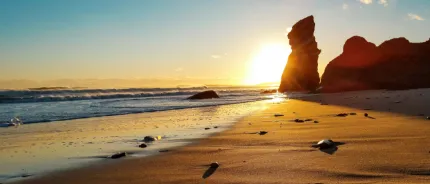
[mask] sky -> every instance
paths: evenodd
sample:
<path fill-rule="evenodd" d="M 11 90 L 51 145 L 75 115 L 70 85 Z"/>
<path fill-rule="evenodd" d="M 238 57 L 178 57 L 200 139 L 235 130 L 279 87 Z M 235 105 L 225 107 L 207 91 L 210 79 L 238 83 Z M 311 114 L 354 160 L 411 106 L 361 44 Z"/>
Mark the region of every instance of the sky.
<path fill-rule="evenodd" d="M 430 1 L 426 0 L 193 0 L 68 0 L 1 0 L 0 5 L 0 88 L 6 88 L 45 85 L 101 85 L 99 81 L 103 81 L 106 87 L 118 85 L 118 79 L 132 86 L 172 86 L 190 84 L 246 84 L 247 79 L 253 78 L 253 82 L 274 82 L 273 76 L 280 76 L 286 61 L 274 63 L 268 55 L 267 48 L 277 45 L 288 47 L 287 30 L 297 21 L 310 15 L 314 15 L 316 24 L 315 37 L 321 52 L 319 60 L 319 73 L 322 74 L 327 63 L 342 52 L 343 45 L 347 39 L 355 35 L 363 36 L 369 41 L 379 44 L 388 39 L 399 37 L 405 37 L 413 42 L 422 42 L 430 39 Z M 265 71 L 259 72 L 258 67 L 268 65 Z M 286 58 L 287 54 L 273 53 Z M 266 77 L 268 81 L 254 79 Z M 268 72 L 272 67 L 274 72 Z"/>

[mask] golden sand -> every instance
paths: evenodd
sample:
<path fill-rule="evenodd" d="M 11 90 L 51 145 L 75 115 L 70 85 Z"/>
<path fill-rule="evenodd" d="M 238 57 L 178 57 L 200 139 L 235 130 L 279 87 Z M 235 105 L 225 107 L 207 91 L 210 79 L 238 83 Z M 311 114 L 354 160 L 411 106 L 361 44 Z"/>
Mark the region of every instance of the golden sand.
<path fill-rule="evenodd" d="M 191 145 L 159 155 L 145 158 L 127 159 L 118 162 L 102 164 L 48 175 L 43 177 L 26 180 L 20 183 L 35 183 L 39 184 L 54 183 L 74 184 L 79 183 L 97 184 L 124 183 L 132 184 L 153 183 L 430 183 L 430 120 L 416 114 L 429 113 L 428 105 L 430 97 L 425 95 L 430 90 L 387 92 L 382 91 L 358 92 L 339 94 L 317 95 L 310 97 L 287 101 L 271 105 L 267 109 L 255 113 L 242 119 L 231 129 Z M 338 146 L 337 151 L 330 154 L 310 146 L 325 137 L 345 144 Z M 218 162 L 220 166 L 211 172 L 207 179 L 201 178 L 212 162 Z M 311 119 L 313 120 L 296 124 L 295 119 Z M 357 113 L 344 117 L 337 117 L 338 113 Z M 261 130 L 268 131 L 264 136 L 255 133 Z M 275 117 L 276 112 L 285 115 Z M 365 117 L 363 113 L 368 113 L 370 117 Z M 321 102 L 329 104 L 321 106 Z"/>

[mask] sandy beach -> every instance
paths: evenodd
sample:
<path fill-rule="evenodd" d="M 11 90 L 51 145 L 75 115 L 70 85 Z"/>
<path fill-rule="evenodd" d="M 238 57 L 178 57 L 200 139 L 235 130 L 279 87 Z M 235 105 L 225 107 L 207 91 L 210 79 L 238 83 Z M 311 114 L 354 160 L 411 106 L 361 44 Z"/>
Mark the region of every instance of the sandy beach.
<path fill-rule="evenodd" d="M 369 91 L 332 94 L 321 94 L 270 104 L 266 109 L 252 114 L 240 120 L 231 129 L 202 140 L 194 144 L 151 157 L 126 159 L 87 167 L 54 173 L 46 176 L 29 178 L 17 183 L 33 183 L 37 184 L 54 183 L 215 183 L 426 183 L 430 182 L 430 133 L 430 120 L 425 119 L 430 113 L 427 107 L 430 102 L 430 90 L 425 89 L 393 91 Z M 330 152 L 320 150 L 310 146 L 320 140 L 329 138 L 338 143 L 337 149 Z M 221 165 L 205 179 L 202 178 L 212 162 L 217 162 Z M 305 122 L 295 122 L 295 119 L 313 119 Z M 268 131 L 266 135 L 258 135 L 258 131 Z M 347 116 L 336 116 L 340 113 L 347 113 Z M 285 116 L 273 116 L 280 113 Z M 363 116 L 368 112 L 368 117 Z"/>

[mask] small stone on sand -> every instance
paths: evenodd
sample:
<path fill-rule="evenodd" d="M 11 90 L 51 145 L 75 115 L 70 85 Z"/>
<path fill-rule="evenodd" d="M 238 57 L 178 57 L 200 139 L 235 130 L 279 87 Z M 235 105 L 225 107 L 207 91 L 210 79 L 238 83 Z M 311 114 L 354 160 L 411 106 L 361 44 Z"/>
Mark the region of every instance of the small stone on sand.
<path fill-rule="evenodd" d="M 363 114 L 365 115 L 363 116 L 368 117 L 368 114 L 366 113 Z"/>
<path fill-rule="evenodd" d="M 319 123 L 319 121 L 314 121 L 314 123 Z"/>
<path fill-rule="evenodd" d="M 267 131 L 261 131 L 257 134 L 262 135 L 264 135 L 268 133 Z"/>
<path fill-rule="evenodd" d="M 349 113 L 349 115 L 356 115 L 356 113 Z"/>
<path fill-rule="evenodd" d="M 303 123 L 305 121 L 300 119 L 298 119 L 293 120 L 297 123 Z"/>
<path fill-rule="evenodd" d="M 340 113 L 335 116 L 340 117 L 345 117 L 349 115 L 346 113 Z"/>
<path fill-rule="evenodd" d="M 210 168 L 218 168 L 219 166 L 218 162 L 214 162 L 210 164 Z"/>
<path fill-rule="evenodd" d="M 206 126 L 205 130 L 209 130 L 211 128 L 207 127 Z"/>
<path fill-rule="evenodd" d="M 275 117 L 284 116 L 283 114 L 274 114 Z"/>
<path fill-rule="evenodd" d="M 150 142 L 157 141 L 155 140 L 157 139 L 152 136 L 145 136 L 143 141 L 146 142 Z"/>
<path fill-rule="evenodd" d="M 143 143 L 138 146 L 141 148 L 146 148 L 148 146 L 144 143 Z"/>
<path fill-rule="evenodd" d="M 111 156 L 110 158 L 112 159 L 116 159 L 121 158 L 127 156 L 127 153 L 125 152 L 119 152 L 121 153 L 117 153 Z"/>
<path fill-rule="evenodd" d="M 320 141 L 316 144 L 311 146 L 313 147 L 323 149 L 331 148 L 331 147 L 335 146 L 334 142 L 332 140 L 328 139 L 325 139 Z"/>

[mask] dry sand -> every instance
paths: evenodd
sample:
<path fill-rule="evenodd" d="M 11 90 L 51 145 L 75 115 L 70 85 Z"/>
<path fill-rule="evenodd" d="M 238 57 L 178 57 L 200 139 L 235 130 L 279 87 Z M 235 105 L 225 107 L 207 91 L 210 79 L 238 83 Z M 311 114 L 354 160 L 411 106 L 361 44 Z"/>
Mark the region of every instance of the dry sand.
<path fill-rule="evenodd" d="M 430 90 L 410 90 L 408 91 L 375 91 L 317 95 L 310 97 L 287 101 L 271 105 L 267 109 L 255 113 L 242 119 L 229 130 L 203 140 L 198 143 L 155 156 L 145 158 L 127 159 L 118 162 L 102 164 L 53 174 L 20 182 L 41 184 L 52 183 L 74 184 L 79 183 L 107 184 L 114 183 L 229 183 L 430 183 L 430 121 L 419 113 L 430 117 Z M 330 154 L 311 147 L 312 144 L 324 138 L 329 138 L 343 143 L 336 152 Z M 201 179 L 210 163 L 216 161 L 221 165 L 206 179 Z M 291 121 L 297 118 L 318 120 L 319 124 L 312 121 L 301 123 Z M 337 113 L 358 113 L 344 117 L 336 117 Z M 266 135 L 249 134 L 260 130 L 268 131 Z M 275 117 L 274 113 L 281 113 L 285 116 Z M 363 113 L 368 113 L 370 117 L 365 117 Z M 321 106 L 321 102 L 329 104 Z"/>

